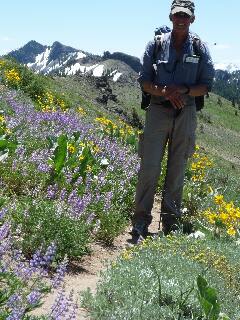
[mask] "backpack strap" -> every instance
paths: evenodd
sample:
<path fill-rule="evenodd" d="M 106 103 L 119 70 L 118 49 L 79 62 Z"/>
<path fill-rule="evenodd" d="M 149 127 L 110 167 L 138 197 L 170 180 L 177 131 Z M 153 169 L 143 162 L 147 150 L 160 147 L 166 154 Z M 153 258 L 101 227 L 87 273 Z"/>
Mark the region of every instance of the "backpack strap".
<path fill-rule="evenodd" d="M 158 52 L 161 50 L 161 44 L 162 38 L 161 40 L 161 35 L 156 35 L 154 38 L 154 49 L 152 59 L 152 64 L 155 71 L 156 73 L 156 65 Z M 143 91 L 142 92 L 142 98 L 141 105 L 141 109 L 146 110 L 150 104 L 151 96 L 150 94 Z"/>
<path fill-rule="evenodd" d="M 154 43 L 155 41 L 154 45 L 153 58 L 152 56 L 153 65 L 156 65 L 157 60 L 157 56 L 160 51 L 162 47 L 162 35 L 156 35 L 154 38 Z"/>
<path fill-rule="evenodd" d="M 193 47 L 193 51 L 195 55 L 199 56 L 201 59 L 202 54 L 200 49 L 201 45 L 201 40 L 199 38 L 195 37 L 193 37 L 193 41 L 192 43 Z"/>
<path fill-rule="evenodd" d="M 192 42 L 194 54 L 200 57 L 198 58 L 201 59 L 202 57 L 202 53 L 200 49 L 201 44 L 201 40 L 199 38 L 195 37 L 193 37 L 193 42 Z M 199 111 L 201 111 L 204 106 L 204 95 L 200 96 L 195 97 L 196 110 Z M 198 66 L 198 74 L 199 72 L 199 64 Z M 199 77 L 199 74 L 198 75 Z"/>

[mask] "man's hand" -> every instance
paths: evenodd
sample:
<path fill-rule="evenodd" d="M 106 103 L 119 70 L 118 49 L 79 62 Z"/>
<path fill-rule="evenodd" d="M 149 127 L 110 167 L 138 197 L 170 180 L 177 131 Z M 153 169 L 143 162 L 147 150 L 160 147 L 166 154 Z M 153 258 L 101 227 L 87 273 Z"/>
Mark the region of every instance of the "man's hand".
<path fill-rule="evenodd" d="M 191 85 L 190 89 L 188 86 L 184 85 L 168 85 L 166 86 L 156 85 L 150 82 L 143 82 L 143 87 L 144 91 L 150 93 L 151 95 L 164 97 L 171 102 L 174 108 L 179 109 L 183 108 L 185 104 L 184 97 L 185 93 L 193 97 L 204 95 L 208 92 L 208 88 L 205 84 Z"/>
<path fill-rule="evenodd" d="M 151 95 L 160 96 L 164 97 L 171 102 L 174 108 L 179 109 L 183 108 L 185 104 L 184 98 L 184 94 L 189 91 L 188 87 L 184 85 L 170 85 L 166 86 L 156 85 L 150 82 L 145 82 L 144 81 L 143 86 L 144 91 L 150 93 Z"/>
<path fill-rule="evenodd" d="M 174 85 L 170 85 L 168 86 L 164 86 L 163 91 L 162 89 L 162 94 L 166 99 L 170 101 L 174 108 L 179 109 L 183 108 L 185 104 L 184 98 L 183 95 L 188 89 L 187 87 L 183 85 L 184 86 L 178 85 L 180 86 Z"/>

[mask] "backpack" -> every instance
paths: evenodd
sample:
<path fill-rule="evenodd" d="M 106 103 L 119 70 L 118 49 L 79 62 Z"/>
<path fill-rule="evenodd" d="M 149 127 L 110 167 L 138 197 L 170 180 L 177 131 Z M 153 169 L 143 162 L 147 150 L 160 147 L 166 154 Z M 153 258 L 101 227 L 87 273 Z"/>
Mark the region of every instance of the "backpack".
<path fill-rule="evenodd" d="M 165 33 L 171 32 L 170 28 L 166 26 L 162 26 L 160 27 L 155 29 L 155 35 L 154 39 L 155 43 L 154 45 L 153 60 L 153 64 L 156 64 L 157 57 L 158 53 L 161 49 L 161 36 Z M 190 34 L 193 36 L 193 48 L 194 54 L 200 57 L 201 59 L 201 52 L 200 48 L 201 44 L 201 41 L 197 35 L 193 33 Z M 142 91 L 142 95 L 141 108 L 142 109 L 146 110 L 148 107 L 150 103 L 151 98 L 151 94 Z M 200 96 L 195 97 L 196 110 L 199 111 L 204 107 L 204 95 Z"/>

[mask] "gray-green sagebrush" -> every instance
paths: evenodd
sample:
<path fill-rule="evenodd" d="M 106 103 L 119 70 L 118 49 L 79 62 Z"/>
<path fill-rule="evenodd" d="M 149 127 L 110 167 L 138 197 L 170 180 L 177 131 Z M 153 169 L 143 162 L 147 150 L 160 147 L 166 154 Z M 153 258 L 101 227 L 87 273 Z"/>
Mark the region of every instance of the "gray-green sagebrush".
<path fill-rule="evenodd" d="M 232 320 L 238 320 L 240 316 L 239 303 L 239 295 L 240 291 L 239 280 L 240 275 L 239 271 L 240 255 L 236 243 L 208 240 L 195 240 L 180 236 L 182 237 L 173 237 L 174 241 L 165 238 L 151 242 L 134 253 L 123 256 L 103 274 L 95 296 L 88 292 L 84 294 L 83 304 L 89 309 L 92 319 L 137 320 L 142 319 L 157 320 L 162 319 L 166 320 L 189 319 L 224 319 L 219 316 L 224 313 Z M 211 301 L 214 310 L 210 318 L 210 313 L 206 316 L 209 309 L 204 306 Z M 211 291 L 211 296 L 205 293 Z M 214 300 L 217 295 L 218 300 Z"/>

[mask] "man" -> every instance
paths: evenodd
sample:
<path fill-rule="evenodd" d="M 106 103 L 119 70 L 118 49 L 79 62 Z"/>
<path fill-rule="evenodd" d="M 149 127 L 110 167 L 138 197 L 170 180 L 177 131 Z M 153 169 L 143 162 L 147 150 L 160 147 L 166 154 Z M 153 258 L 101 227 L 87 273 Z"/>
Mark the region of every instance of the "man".
<path fill-rule="evenodd" d="M 166 145 L 168 146 L 168 159 L 161 208 L 161 214 L 162 228 L 165 234 L 175 230 L 181 215 L 181 204 L 185 169 L 188 157 L 193 154 L 195 145 L 196 114 L 195 97 L 207 94 L 211 90 L 214 74 L 213 64 L 206 45 L 201 42 L 199 46 L 200 56 L 195 55 L 193 41 L 193 36 L 188 29 L 195 19 L 194 13 L 195 7 L 193 1 L 174 0 L 171 7 L 170 18 L 172 25 L 172 31 L 163 35 L 161 41 L 161 47 L 156 58 L 156 65 L 152 65 L 155 47 L 154 40 L 148 44 L 143 57 L 142 69 L 139 80 L 143 91 L 151 94 L 151 102 L 146 114 L 144 134 L 139 144 L 139 151 L 141 158 L 141 162 L 135 200 L 136 204 L 135 211 L 132 221 L 133 225 L 132 235 L 135 242 L 148 235 L 148 227 L 152 221 L 151 211 L 153 206 L 154 196 L 161 170 L 161 163 Z"/>

